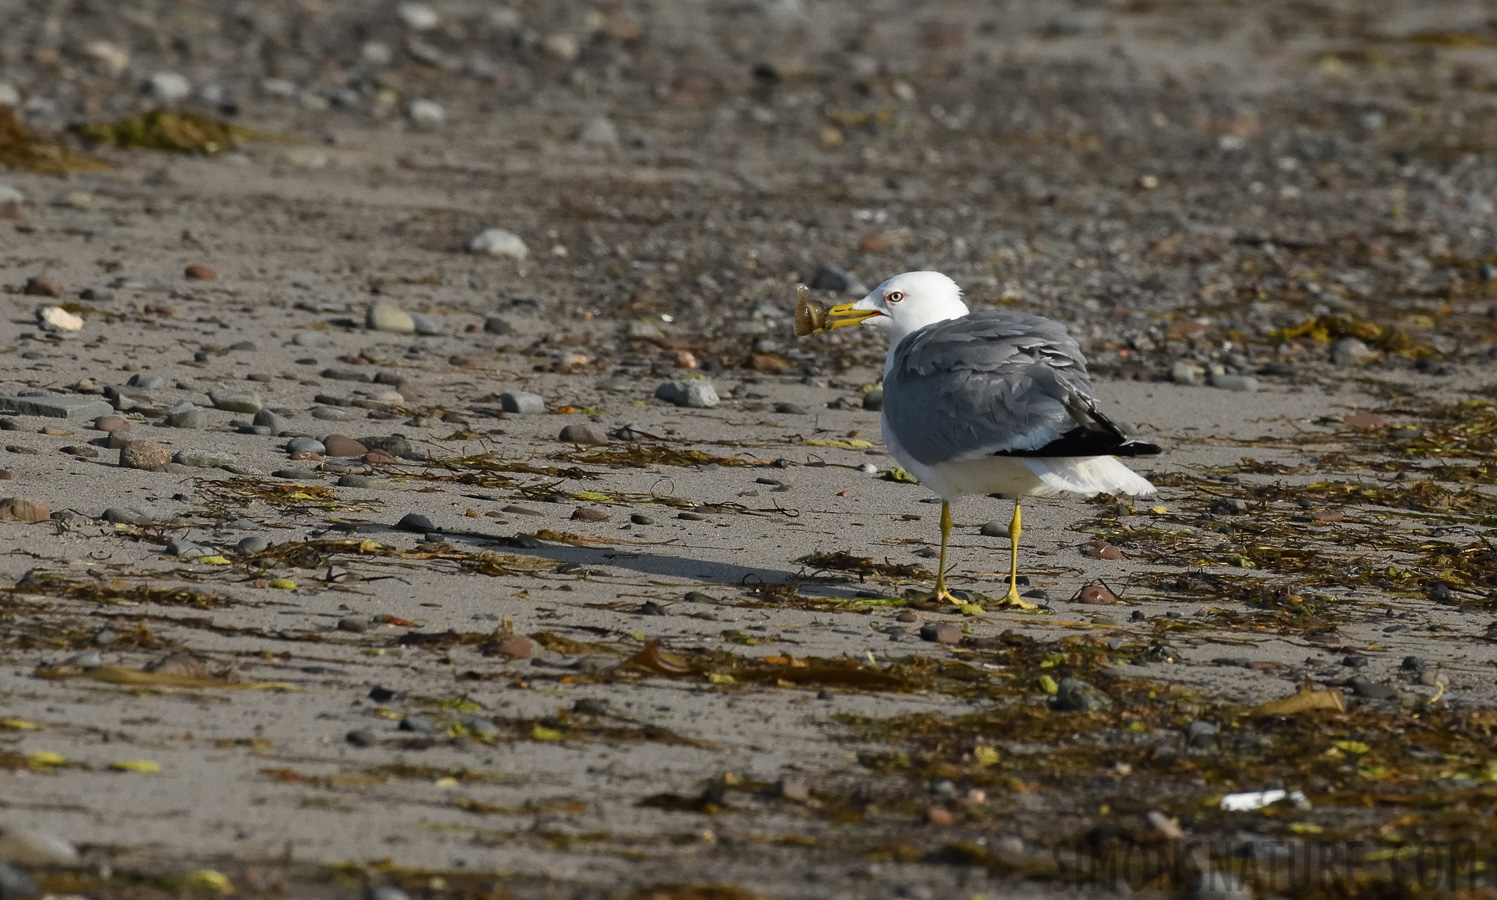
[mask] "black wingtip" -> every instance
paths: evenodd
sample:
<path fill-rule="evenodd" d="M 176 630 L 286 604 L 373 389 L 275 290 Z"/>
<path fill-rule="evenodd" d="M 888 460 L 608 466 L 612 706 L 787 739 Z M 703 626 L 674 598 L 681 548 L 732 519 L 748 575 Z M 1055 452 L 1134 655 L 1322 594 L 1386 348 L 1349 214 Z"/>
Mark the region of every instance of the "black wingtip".
<path fill-rule="evenodd" d="M 1131 458 L 1160 455 L 1163 449 L 1158 445 L 1143 441 L 1129 440 L 1115 449 L 1110 455 Z"/>

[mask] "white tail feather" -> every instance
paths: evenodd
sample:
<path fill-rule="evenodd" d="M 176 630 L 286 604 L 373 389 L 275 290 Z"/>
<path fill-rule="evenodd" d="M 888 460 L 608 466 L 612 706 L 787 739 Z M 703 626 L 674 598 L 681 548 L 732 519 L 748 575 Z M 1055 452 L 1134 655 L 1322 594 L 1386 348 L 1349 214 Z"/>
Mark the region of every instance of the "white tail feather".
<path fill-rule="evenodd" d="M 1150 496 L 1156 493 L 1154 486 L 1114 457 L 1089 457 L 1085 458 L 1025 458 L 1024 461 L 1049 490 L 1044 494 L 1063 491 L 1089 495 L 1100 493 L 1123 494 L 1134 496 Z"/>

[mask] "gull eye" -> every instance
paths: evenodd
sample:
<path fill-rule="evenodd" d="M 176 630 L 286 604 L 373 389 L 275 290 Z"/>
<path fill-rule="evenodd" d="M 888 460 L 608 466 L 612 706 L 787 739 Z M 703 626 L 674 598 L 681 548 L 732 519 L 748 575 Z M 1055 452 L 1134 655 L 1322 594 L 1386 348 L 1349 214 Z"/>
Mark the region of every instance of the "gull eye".
<path fill-rule="evenodd" d="M 905 295 L 902 291 L 891 291 L 885 298 L 887 302 L 894 303 L 900 302 L 904 299 Z"/>

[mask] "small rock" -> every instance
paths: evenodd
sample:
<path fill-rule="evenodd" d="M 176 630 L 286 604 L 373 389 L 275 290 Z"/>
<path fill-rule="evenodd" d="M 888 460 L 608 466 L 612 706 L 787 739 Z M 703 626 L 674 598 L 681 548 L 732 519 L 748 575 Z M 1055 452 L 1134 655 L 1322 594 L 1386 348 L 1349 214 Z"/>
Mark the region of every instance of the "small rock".
<path fill-rule="evenodd" d="M 955 818 L 952 812 L 947 808 L 940 806 L 931 806 L 926 811 L 925 818 L 926 824 L 935 827 L 948 827 L 954 824 Z"/>
<path fill-rule="evenodd" d="M 1449 683 L 1449 676 L 1444 672 L 1437 669 L 1421 671 L 1418 680 L 1421 685 L 1433 687 L 1448 687 Z"/>
<path fill-rule="evenodd" d="M 286 450 L 291 453 L 312 453 L 320 456 L 326 453 L 325 445 L 314 438 L 302 436 L 290 439 L 286 445 Z"/>
<path fill-rule="evenodd" d="M 427 516 L 415 513 L 405 514 L 394 526 L 400 530 L 421 533 L 428 533 L 440 531 Z"/>
<path fill-rule="evenodd" d="M 928 623 L 920 629 L 920 635 L 923 640 L 949 645 L 960 644 L 964 636 L 960 627 L 952 623 Z"/>
<path fill-rule="evenodd" d="M 497 316 L 487 316 L 484 321 L 483 330 L 486 333 L 498 335 L 508 335 L 514 332 L 513 326 L 505 318 Z"/>
<path fill-rule="evenodd" d="M 1404 658 L 1400 667 L 1406 671 L 1410 671 L 1421 672 L 1427 670 L 1427 663 L 1422 657 L 1410 655 Z"/>
<path fill-rule="evenodd" d="M 635 513 L 630 516 L 631 523 L 638 525 L 646 526 L 654 524 L 654 520 L 649 516 L 642 514 Z"/>
<path fill-rule="evenodd" d="M 1088 605 L 1113 605 L 1119 603 L 1119 598 L 1109 588 L 1099 583 L 1093 583 L 1083 587 L 1079 593 L 1078 599 L 1080 603 Z"/>
<path fill-rule="evenodd" d="M 83 396 L 54 395 L 43 393 L 11 397 L 0 397 L 0 413 L 86 421 L 115 413 L 114 408 L 104 400 Z"/>
<path fill-rule="evenodd" d="M 501 656 L 511 659 L 528 659 L 534 656 L 534 642 L 529 638 L 522 635 L 513 635 L 499 641 L 492 643 L 484 654 L 488 656 Z"/>
<path fill-rule="evenodd" d="M 581 445 L 606 445 L 610 440 L 605 430 L 600 426 L 590 423 L 573 423 L 564 427 L 559 434 L 559 440 Z"/>
<path fill-rule="evenodd" d="M 205 410 L 195 406 L 186 406 L 188 407 L 173 410 L 167 414 L 164 421 L 167 426 L 177 428 L 202 430 L 208 426 L 208 418 Z"/>
<path fill-rule="evenodd" d="M 997 520 L 986 522 L 980 529 L 981 536 L 1006 538 L 1010 537 L 1010 523 Z"/>
<path fill-rule="evenodd" d="M 138 373 L 131 376 L 127 383 L 130 386 L 137 387 L 143 390 L 156 390 L 165 387 L 166 381 L 164 377 L 158 374 L 144 373 Z"/>
<path fill-rule="evenodd" d="M 696 408 L 712 408 L 718 406 L 720 402 L 717 392 L 710 381 L 702 380 L 691 380 L 689 381 L 671 381 L 660 385 L 655 392 L 655 397 L 678 406 Z"/>
<path fill-rule="evenodd" d="M 577 142 L 586 146 L 609 148 L 617 147 L 620 143 L 619 133 L 612 121 L 603 116 L 597 116 L 587 120 L 578 130 L 576 137 Z"/>
<path fill-rule="evenodd" d="M 366 313 L 366 327 L 373 330 L 409 334 L 415 332 L 415 322 L 409 313 L 394 304 L 383 302 L 371 304 Z"/>
<path fill-rule="evenodd" d="M 1259 390 L 1259 381 L 1255 376 L 1223 374 L 1221 375 L 1211 375 L 1210 380 L 1211 386 L 1220 389 L 1237 392 L 1255 392 Z"/>
<path fill-rule="evenodd" d="M 149 76 L 146 85 L 147 90 L 153 98 L 163 103 L 174 103 L 185 99 L 191 95 L 192 90 L 191 83 L 187 77 L 178 73 L 170 72 L 158 72 Z"/>
<path fill-rule="evenodd" d="M 774 408 L 774 412 L 779 414 L 796 415 L 805 415 L 809 414 L 809 410 L 805 406 L 795 403 L 784 402 L 775 404 Z"/>
<path fill-rule="evenodd" d="M 371 628 L 371 620 L 366 616 L 347 616 L 339 619 L 336 626 L 337 630 L 352 633 L 365 633 Z"/>
<path fill-rule="evenodd" d="M 884 403 L 884 392 L 880 389 L 876 389 L 864 393 L 862 400 L 862 406 L 865 411 L 881 411 Z"/>
<path fill-rule="evenodd" d="M 130 443 L 120 450 L 120 466 L 127 468 L 152 471 L 160 469 L 172 462 L 172 453 L 164 446 L 154 441 L 138 440 Z"/>
<path fill-rule="evenodd" d="M 94 421 L 94 428 L 99 431 L 103 432 L 124 431 L 131 431 L 131 425 L 128 420 L 120 416 L 104 416 L 100 417 Z"/>
<path fill-rule="evenodd" d="M 1204 371 L 1200 366 L 1181 360 L 1174 363 L 1171 369 L 1170 378 L 1174 383 L 1186 385 L 1201 385 L 1204 381 Z"/>
<path fill-rule="evenodd" d="M 367 453 L 368 449 L 364 444 L 345 436 L 337 434 L 331 434 L 322 439 L 325 456 L 338 458 L 361 457 Z"/>
<path fill-rule="evenodd" d="M 445 120 L 445 110 L 442 105 L 434 101 L 426 99 L 413 99 L 408 106 L 408 115 L 412 123 L 420 127 L 432 128 L 442 125 Z"/>
<path fill-rule="evenodd" d="M 236 554 L 243 556 L 251 556 L 268 550 L 272 543 L 269 538 L 263 535 L 248 535 L 236 543 Z"/>
<path fill-rule="evenodd" d="M 4 862 L 0 862 L 0 900 L 12 900 L 12 898 L 31 898 L 41 896 L 41 889 L 37 882 L 22 869 Z"/>
<path fill-rule="evenodd" d="M 1343 658 L 1343 665 L 1350 668 L 1363 668 L 1368 666 L 1370 662 L 1367 656 L 1357 655 L 1349 655 Z"/>
<path fill-rule="evenodd" d="M 324 421 L 346 421 L 352 418 L 352 414 L 346 410 L 335 407 L 323 406 L 318 406 L 311 411 L 312 418 Z"/>
<path fill-rule="evenodd" d="M 217 271 L 206 266 L 193 264 L 195 265 L 188 265 L 184 270 L 184 277 L 189 280 L 215 280 L 219 277 Z"/>
<path fill-rule="evenodd" d="M 1084 680 L 1068 677 L 1060 680 L 1053 707 L 1061 711 L 1102 712 L 1112 709 L 1113 704 L 1109 696 Z"/>
<path fill-rule="evenodd" d="M 171 537 L 168 542 L 164 552 L 168 555 L 186 559 L 195 559 L 214 554 L 213 549 L 180 537 Z"/>
<path fill-rule="evenodd" d="M 482 231 L 468 241 L 467 250 L 471 253 L 496 257 L 504 257 L 522 260 L 528 257 L 528 248 L 522 239 L 514 233 L 502 228 L 489 228 Z"/>
<path fill-rule="evenodd" d="M 57 281 L 41 276 L 28 277 L 23 287 L 23 294 L 31 296 L 38 296 L 60 298 L 63 294 L 63 288 Z"/>
<path fill-rule="evenodd" d="M 821 266 L 809 281 L 809 287 L 814 290 L 826 290 L 844 294 L 861 296 L 867 293 L 867 289 L 857 277 L 840 269 L 830 266 Z"/>
<path fill-rule="evenodd" d="M 275 470 L 271 473 L 272 477 L 300 482 L 315 481 L 320 477 L 318 472 L 306 469 L 300 469 L 288 468 Z"/>
<path fill-rule="evenodd" d="M 1341 366 L 1350 366 L 1358 364 L 1375 354 L 1361 339 L 1353 337 L 1346 337 L 1336 341 L 1331 345 L 1329 353 L 1331 361 L 1335 364 Z"/>
<path fill-rule="evenodd" d="M 136 526 L 142 526 L 152 524 L 156 519 L 155 510 L 149 507 L 111 507 L 104 510 L 101 518 L 105 521 L 116 524 L 124 524 Z"/>
<path fill-rule="evenodd" d="M 13 497 L 0 500 L 0 522 L 14 522 L 32 524 L 48 521 L 51 517 L 51 512 L 48 506 L 36 500 L 22 497 Z"/>
<path fill-rule="evenodd" d="M 502 412 L 518 414 L 540 414 L 546 412 L 546 406 L 543 398 L 539 394 L 521 391 L 511 391 L 502 393 L 500 398 Z"/>
<path fill-rule="evenodd" d="M 1217 498 L 1210 505 L 1209 512 L 1215 515 L 1240 515 L 1247 513 L 1247 503 L 1241 499 L 1231 498 Z"/>
<path fill-rule="evenodd" d="M 214 468 L 233 464 L 233 459 L 211 450 L 196 448 L 186 448 L 175 453 L 172 461 L 182 465 L 197 468 Z"/>
<path fill-rule="evenodd" d="M 1202 720 L 1195 720 L 1188 724 L 1185 734 L 1188 746 L 1199 749 L 1215 749 L 1219 742 L 1219 730 L 1215 724 Z"/>
<path fill-rule="evenodd" d="M 573 520 L 583 521 L 602 522 L 609 521 L 610 517 L 607 513 L 602 510 L 584 507 L 580 507 L 575 509 L 570 517 Z"/>
<path fill-rule="evenodd" d="M 398 730 L 416 733 L 429 734 L 436 730 L 436 726 L 433 720 L 429 717 L 417 714 L 412 714 L 404 716 L 398 726 Z"/>
<path fill-rule="evenodd" d="M 1120 549 L 1105 541 L 1095 540 L 1082 543 L 1079 548 L 1081 555 L 1089 559 L 1118 560 L 1123 559 L 1124 555 Z"/>
<path fill-rule="evenodd" d="M 416 334 L 424 336 L 436 336 L 442 334 L 441 322 L 433 316 L 413 311 L 410 315 Z"/>
<path fill-rule="evenodd" d="M 803 803 L 810 799 L 811 793 L 809 787 L 804 780 L 788 776 L 781 778 L 776 782 L 774 790 L 775 795 L 782 799 L 793 802 Z"/>
<path fill-rule="evenodd" d="M 58 306 L 46 306 L 35 311 L 38 324 L 44 331 L 57 332 L 75 332 L 81 330 L 84 326 L 84 319 L 80 316 L 70 312 Z"/>
<path fill-rule="evenodd" d="M 14 865 L 45 867 L 66 867 L 78 865 L 81 861 L 77 850 L 73 845 L 58 835 L 43 830 L 21 826 L 7 827 L 0 834 L 0 861 Z"/>
<path fill-rule="evenodd" d="M 263 404 L 259 397 L 251 392 L 226 388 L 217 388 L 209 391 L 209 400 L 215 408 L 226 411 L 250 414 L 256 413 L 262 408 Z"/>
<path fill-rule="evenodd" d="M 1397 696 L 1398 692 L 1394 686 L 1359 678 L 1350 680 L 1350 685 L 1357 696 L 1373 699 L 1391 699 Z"/>
<path fill-rule="evenodd" d="M 376 745 L 379 739 L 375 732 L 367 729 L 359 729 L 348 732 L 345 736 L 346 742 L 355 747 L 367 748 Z"/>
<path fill-rule="evenodd" d="M 362 900 L 411 900 L 410 895 L 399 887 L 392 885 L 378 885 L 367 888 L 362 895 Z"/>

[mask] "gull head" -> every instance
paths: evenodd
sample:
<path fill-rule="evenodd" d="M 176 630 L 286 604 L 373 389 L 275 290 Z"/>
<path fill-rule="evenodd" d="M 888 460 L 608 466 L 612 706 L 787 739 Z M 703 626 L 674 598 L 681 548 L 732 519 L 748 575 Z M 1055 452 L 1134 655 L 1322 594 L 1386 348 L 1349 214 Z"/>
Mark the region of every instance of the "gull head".
<path fill-rule="evenodd" d="M 826 327 L 830 329 L 863 323 L 871 324 L 890 333 L 891 340 L 896 343 L 905 336 L 927 325 L 967 315 L 970 311 L 961 298 L 960 288 L 946 275 L 932 271 L 916 271 L 897 275 L 884 282 L 859 301 L 834 307 L 827 311 Z"/>

